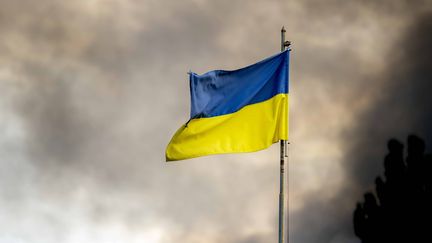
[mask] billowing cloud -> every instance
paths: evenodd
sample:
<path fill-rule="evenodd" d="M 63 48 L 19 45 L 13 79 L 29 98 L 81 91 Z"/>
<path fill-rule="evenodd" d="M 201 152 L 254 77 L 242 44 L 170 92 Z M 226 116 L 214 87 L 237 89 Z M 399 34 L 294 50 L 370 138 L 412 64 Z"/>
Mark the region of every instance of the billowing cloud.
<path fill-rule="evenodd" d="M 279 51 L 279 28 L 285 24 L 288 39 L 293 41 L 291 76 L 290 217 L 292 242 L 356 242 L 351 229 L 351 213 L 361 192 L 379 171 L 380 163 L 374 164 L 372 158 L 379 160 L 387 138 L 413 132 L 428 134 L 428 98 L 430 23 L 427 0 L 408 4 L 404 1 L 326 1 L 207 1 L 203 0 L 173 1 L 134 1 L 100 0 L 67 2 L 51 1 L 4 0 L 0 12 L 0 164 L 0 242 L 74 242 L 227 242 L 257 243 L 277 241 L 278 149 L 276 145 L 265 151 L 248 154 L 215 156 L 170 164 L 164 163 L 164 149 L 175 129 L 188 119 L 189 98 L 186 72 L 190 70 L 200 73 L 213 69 L 235 69 L 255 62 Z M 371 132 L 376 141 L 384 142 L 372 147 L 378 151 L 360 152 L 371 139 Z M 357 152 L 363 154 L 371 164 L 362 164 Z M 377 116 L 382 117 L 380 125 L 375 122 Z"/>

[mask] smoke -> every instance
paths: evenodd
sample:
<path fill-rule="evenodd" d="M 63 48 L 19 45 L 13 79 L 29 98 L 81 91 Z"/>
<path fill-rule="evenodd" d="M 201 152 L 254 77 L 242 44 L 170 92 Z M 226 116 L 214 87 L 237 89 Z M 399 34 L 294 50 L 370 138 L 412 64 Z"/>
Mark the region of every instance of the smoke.
<path fill-rule="evenodd" d="M 334 68 L 331 64 L 313 66 L 314 70 L 305 73 L 320 73 L 321 81 L 330 81 L 331 87 L 325 90 L 332 94 L 324 97 L 328 99 L 317 104 L 310 102 L 306 107 L 318 105 L 325 108 L 324 102 L 332 102 L 333 108 L 316 114 L 315 122 L 306 127 L 315 131 L 315 143 L 317 134 L 325 134 L 327 140 L 321 144 L 320 156 L 313 157 L 315 170 L 321 172 L 313 175 L 323 177 L 319 180 L 322 185 L 308 190 L 300 210 L 295 210 L 291 216 L 292 222 L 292 241 L 297 242 L 356 242 L 352 229 L 352 214 L 356 201 L 361 199 L 364 192 L 372 188 L 375 177 L 382 173 L 387 141 L 393 137 L 403 140 L 412 133 L 431 139 L 430 117 L 432 112 L 431 107 L 431 48 L 431 4 L 419 1 L 412 5 L 404 1 L 383 2 L 367 1 L 360 5 L 351 2 L 343 3 L 333 1 L 322 6 L 318 5 L 308 9 L 323 18 L 323 23 L 345 21 L 344 25 L 353 28 L 358 24 L 374 19 L 372 25 L 364 25 L 371 29 L 366 38 L 350 47 L 342 45 L 336 48 L 347 48 L 344 55 L 336 56 L 344 61 L 333 61 L 339 66 Z M 291 183 L 294 191 L 310 175 L 303 173 L 295 175 Z M 331 114 L 333 109 L 340 105 L 340 101 L 344 103 L 338 112 Z M 333 161 L 326 162 L 329 153 L 334 153 Z M 340 133 L 336 133 L 332 123 L 336 123 Z M 341 39 L 347 38 L 340 34 L 344 29 L 337 29 Z M 320 44 L 328 49 L 325 38 Z M 316 55 L 313 62 L 319 62 L 320 54 Z M 338 5 L 344 12 L 338 15 L 339 8 L 333 5 Z M 304 229 L 314 232 L 308 236 Z M 375 33 L 375 27 L 384 34 Z M 341 16 L 345 16 L 338 20 L 331 20 Z M 333 54 L 339 52 L 332 49 Z M 331 122 L 323 121 L 330 118 Z M 326 70 L 320 71 L 323 66 Z M 316 53 L 326 52 L 322 50 Z M 293 202 L 298 198 L 294 197 Z"/>
<path fill-rule="evenodd" d="M 398 40 L 393 44 L 386 56 L 387 64 L 385 68 L 373 81 L 380 85 L 374 85 L 376 90 L 369 91 L 369 105 L 360 112 L 351 126 L 344 136 L 347 152 L 344 156 L 341 163 L 344 169 L 344 178 L 342 188 L 332 201 L 338 208 L 341 219 L 338 223 L 345 222 L 345 231 L 351 231 L 351 221 L 348 220 L 355 204 L 354 200 L 361 200 L 362 194 L 371 189 L 375 178 L 383 173 L 383 159 L 387 151 L 387 141 L 391 138 L 397 138 L 404 142 L 409 134 L 416 134 L 431 142 L 432 129 L 430 122 L 432 111 L 430 105 L 432 101 L 430 94 L 432 90 L 432 64 L 431 60 L 432 48 L 429 44 L 432 40 L 432 12 L 421 12 L 409 17 L 408 23 Z M 344 210 L 346 210 L 346 216 L 342 216 Z M 366 81 L 365 86 L 370 85 Z"/>
<path fill-rule="evenodd" d="M 391 136 L 404 136 L 408 133 L 428 134 L 430 65 L 430 15 L 426 11 L 430 5 L 427 1 L 333 1 L 250 1 L 246 2 L 189 0 L 185 1 L 69 1 L 3 1 L 0 10 L 0 163 L 0 242 L 148 242 L 235 242 L 254 243 L 275 241 L 277 236 L 278 156 L 277 145 L 259 153 L 216 156 L 166 165 L 164 161 L 164 149 L 175 129 L 188 119 L 189 98 L 186 72 L 191 69 L 199 73 L 213 69 L 236 69 L 279 51 L 279 29 L 283 24 L 288 29 L 287 38 L 293 42 L 291 80 L 290 213 L 292 242 L 352 242 L 351 212 L 361 192 L 380 171 L 385 142 Z"/>
<path fill-rule="evenodd" d="M 220 158 L 170 165 L 164 164 L 164 148 L 175 129 L 186 119 L 188 112 L 188 89 L 186 72 L 193 67 L 198 72 L 223 64 L 227 67 L 239 67 L 239 59 L 245 64 L 251 61 L 240 55 L 231 55 L 238 59 L 225 60 L 226 53 L 218 53 L 231 44 L 232 33 L 221 24 L 223 20 L 234 23 L 243 17 L 235 14 L 242 7 L 255 16 L 254 5 L 243 5 L 222 1 L 211 3 L 199 1 L 174 2 L 94 1 L 63 3 L 48 0 L 36 3 L 31 1 L 5 1 L 0 11 L 1 21 L 0 67 L 1 121 L 1 163 L 2 167 L 0 193 L 0 242 L 242 242 L 261 242 L 274 239 L 275 210 L 267 210 L 273 207 L 273 195 L 277 177 L 275 168 L 262 165 L 265 154 L 246 155 L 240 160 L 248 160 L 248 166 L 234 156 L 225 156 L 223 165 L 219 162 Z M 270 2 L 258 11 L 279 11 L 277 2 Z M 262 53 L 249 53 L 249 57 L 260 58 L 272 52 Z M 277 14 L 268 24 L 280 23 L 281 15 Z M 250 34 L 239 32 L 236 38 Z"/>
<path fill-rule="evenodd" d="M 386 141 L 394 136 L 404 142 L 408 134 L 417 134 L 430 142 L 432 131 L 430 123 L 432 112 L 430 105 L 432 100 L 430 94 L 432 87 L 432 64 L 431 60 L 432 48 L 429 44 L 432 40 L 432 13 L 423 13 L 414 17 L 400 41 L 395 44 L 388 56 L 389 64 L 382 76 L 383 84 L 374 94 L 372 106 L 361 114 L 353 132 L 348 137 L 354 137 L 351 150 L 346 159 L 355 163 L 345 167 L 353 183 L 358 183 L 363 187 L 372 182 L 374 177 L 382 171 L 382 159 L 386 152 Z"/>

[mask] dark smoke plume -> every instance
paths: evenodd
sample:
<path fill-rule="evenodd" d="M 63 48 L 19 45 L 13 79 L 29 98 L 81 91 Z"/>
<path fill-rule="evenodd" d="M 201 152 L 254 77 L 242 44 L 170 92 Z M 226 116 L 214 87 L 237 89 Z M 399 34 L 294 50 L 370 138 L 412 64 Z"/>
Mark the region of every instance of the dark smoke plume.
<path fill-rule="evenodd" d="M 426 138 L 426 141 L 431 141 L 432 135 L 432 52 L 432 12 L 417 17 L 408 28 L 402 39 L 393 47 L 388 59 L 389 63 L 387 71 L 383 76 L 385 82 L 382 88 L 376 91 L 376 97 L 370 108 L 361 115 L 353 133 L 349 133 L 348 141 L 352 141 L 351 149 L 345 160 L 355 162 L 346 165 L 347 177 L 354 183 L 365 186 L 380 170 L 383 151 L 379 146 L 373 144 L 384 144 L 389 139 L 394 136 L 402 139 L 411 133 L 418 134 Z"/>

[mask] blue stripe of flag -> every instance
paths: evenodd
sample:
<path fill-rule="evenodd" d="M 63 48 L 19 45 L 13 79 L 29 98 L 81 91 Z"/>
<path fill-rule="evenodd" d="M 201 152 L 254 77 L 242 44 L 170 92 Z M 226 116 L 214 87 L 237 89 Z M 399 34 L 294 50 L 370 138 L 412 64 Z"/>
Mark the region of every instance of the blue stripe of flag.
<path fill-rule="evenodd" d="M 230 71 L 219 70 L 211 71 L 201 75 L 194 73 L 190 73 L 191 111 L 191 118 L 211 117 L 233 113 L 245 106 L 261 102 L 267 100 L 280 93 L 288 93 L 288 74 L 289 52 L 288 50 L 268 58 L 257 63 L 238 70 Z"/>

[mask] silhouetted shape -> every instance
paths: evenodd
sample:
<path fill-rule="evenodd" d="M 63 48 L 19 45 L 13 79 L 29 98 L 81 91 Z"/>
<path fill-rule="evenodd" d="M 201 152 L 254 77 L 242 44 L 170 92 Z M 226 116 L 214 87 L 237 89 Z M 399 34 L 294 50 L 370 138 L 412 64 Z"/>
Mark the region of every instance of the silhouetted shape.
<path fill-rule="evenodd" d="M 358 203 L 354 212 L 354 231 L 357 237 L 361 238 L 362 243 L 432 243 L 432 155 L 424 155 L 425 149 L 425 142 L 417 136 L 411 135 L 407 141 L 408 146 L 406 159 L 404 162 L 404 146 L 398 141 L 392 138 L 388 143 L 388 148 L 389 152 L 385 157 L 384 162 L 385 174 L 385 180 L 378 176 L 375 181 L 376 187 L 376 196 L 370 192 L 364 194 L 364 203 Z"/>

